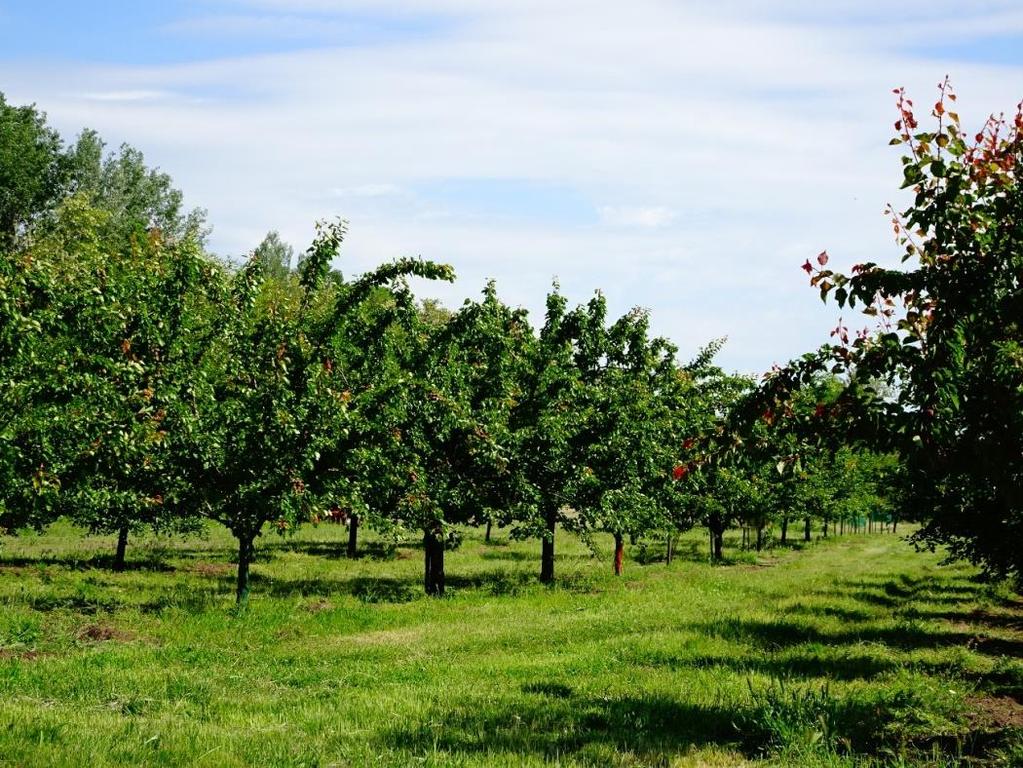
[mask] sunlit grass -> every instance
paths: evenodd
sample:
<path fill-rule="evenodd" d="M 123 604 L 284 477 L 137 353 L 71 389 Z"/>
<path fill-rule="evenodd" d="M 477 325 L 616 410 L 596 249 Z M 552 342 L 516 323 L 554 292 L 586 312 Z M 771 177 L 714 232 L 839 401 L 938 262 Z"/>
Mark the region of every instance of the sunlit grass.
<path fill-rule="evenodd" d="M 917 553 L 893 535 L 848 536 L 804 548 L 742 554 L 729 566 L 708 565 L 703 535 L 690 534 L 670 567 L 658 561 L 656 548 L 629 550 L 649 563 L 628 562 L 623 578 L 611 575 L 611 542 L 597 539 L 598 557 L 570 536 L 559 534 L 558 587 L 537 585 L 538 546 L 498 532 L 490 545 L 470 530 L 461 549 L 448 554 L 448 596 L 439 600 L 422 597 L 420 549 L 366 538 L 361 558 L 344 559 L 345 530 L 334 526 L 304 529 L 294 539 L 263 538 L 249 608 L 233 608 L 233 541 L 222 529 L 186 540 L 150 537 L 131 542 L 127 573 L 108 571 L 113 540 L 83 537 L 63 524 L 44 535 L 2 539 L 0 562 L 0 764 L 33 766 L 126 765 L 473 765 L 730 766 L 765 761 L 774 765 L 950 764 L 967 755 L 1010 766 L 1023 755 L 1016 724 L 1023 685 L 1023 627 L 1009 598 L 974 581 L 969 567 L 939 567 L 937 556 Z"/>

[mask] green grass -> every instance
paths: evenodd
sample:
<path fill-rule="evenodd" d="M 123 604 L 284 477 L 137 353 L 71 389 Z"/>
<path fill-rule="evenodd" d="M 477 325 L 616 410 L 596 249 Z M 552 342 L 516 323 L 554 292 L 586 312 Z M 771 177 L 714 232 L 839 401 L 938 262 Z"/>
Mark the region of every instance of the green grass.
<path fill-rule="evenodd" d="M 344 529 L 324 525 L 287 540 L 264 537 L 254 569 L 252 603 L 241 613 L 233 608 L 233 542 L 221 529 L 187 541 L 152 537 L 131 541 L 127 573 L 107 571 L 114 542 L 58 526 L 46 534 L 0 539 L 0 765 L 33 766 L 181 765 L 218 766 L 478 765 L 725 766 L 752 764 L 804 766 L 1022 764 L 1023 620 L 1013 597 L 975 582 L 969 567 L 939 567 L 937 555 L 919 554 L 893 535 L 849 536 L 797 550 L 776 549 L 715 568 L 701 561 L 706 541 L 695 533 L 683 541 L 684 557 L 669 565 L 629 561 L 623 578 L 610 575 L 610 541 L 598 540 L 599 559 L 569 535 L 559 534 L 558 587 L 537 585 L 538 545 L 509 542 L 503 531 L 487 546 L 474 531 L 447 560 L 449 596 L 439 600 L 421 597 L 420 549 L 368 540 L 358 560 L 342 559 Z"/>

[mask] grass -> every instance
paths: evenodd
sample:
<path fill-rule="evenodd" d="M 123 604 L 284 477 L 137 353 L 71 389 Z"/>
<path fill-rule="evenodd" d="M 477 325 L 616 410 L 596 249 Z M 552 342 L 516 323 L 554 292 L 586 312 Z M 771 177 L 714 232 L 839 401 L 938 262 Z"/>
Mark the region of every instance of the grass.
<path fill-rule="evenodd" d="M 0 766 L 297 766 L 426 765 L 698 766 L 1023 765 L 1023 617 L 1013 595 L 977 583 L 970 568 L 938 566 L 938 556 L 918 553 L 892 534 L 848 536 L 798 549 L 779 549 L 714 567 L 702 562 L 704 539 L 695 533 L 683 541 L 682 558 L 669 565 L 629 561 L 623 578 L 610 575 L 610 541 L 598 540 L 599 559 L 568 535 L 559 534 L 558 587 L 537 585 L 538 545 L 509 542 L 502 531 L 487 545 L 473 530 L 447 559 L 449 595 L 440 601 L 421 596 L 421 550 L 368 539 L 358 559 L 341 558 L 346 531 L 333 525 L 306 529 L 290 540 L 264 537 L 254 569 L 252 601 L 244 612 L 233 609 L 233 541 L 219 528 L 186 540 L 151 537 L 131 541 L 127 573 L 108 571 L 113 539 L 87 538 L 60 524 L 46 534 L 0 539 Z M 647 561 L 657 552 L 631 548 L 630 554 Z"/>

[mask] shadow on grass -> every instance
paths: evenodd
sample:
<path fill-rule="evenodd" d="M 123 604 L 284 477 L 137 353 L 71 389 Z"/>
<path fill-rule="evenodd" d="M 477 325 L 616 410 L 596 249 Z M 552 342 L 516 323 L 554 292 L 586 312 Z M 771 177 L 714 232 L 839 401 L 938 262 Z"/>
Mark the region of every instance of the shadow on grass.
<path fill-rule="evenodd" d="M 746 737 L 735 723 L 735 713 L 720 707 L 686 704 L 659 697 L 599 699 L 575 697 L 565 685 L 553 689 L 548 682 L 527 686 L 530 697 L 498 702 L 466 702 L 450 708 L 437 708 L 419 723 L 399 726 L 386 730 L 381 739 L 386 747 L 421 755 L 434 753 L 532 755 L 560 760 L 593 746 L 604 746 L 620 752 L 628 751 L 667 757 L 687 747 L 712 744 L 740 746 Z"/>
<path fill-rule="evenodd" d="M 829 654 L 809 651 L 805 653 L 765 654 L 760 656 L 720 655 L 707 654 L 694 656 L 684 652 L 676 654 L 644 651 L 625 656 L 626 662 L 649 667 L 683 670 L 687 668 L 721 668 L 740 675 L 755 673 L 782 680 L 800 679 L 807 680 L 868 680 L 905 666 L 896 661 L 877 657 L 866 653 L 833 652 Z"/>
<path fill-rule="evenodd" d="M 417 577 L 400 578 L 386 577 L 343 577 L 335 579 L 280 579 L 254 573 L 250 576 L 253 595 L 265 595 L 269 597 L 326 597 L 338 595 L 349 595 L 367 603 L 405 603 L 425 596 L 423 582 Z M 520 594 L 524 589 L 536 587 L 537 581 L 535 574 L 529 572 L 498 570 L 479 571 L 468 574 L 446 574 L 446 586 L 449 592 L 468 590 L 498 596 Z M 559 588 L 579 592 L 591 592 L 594 586 L 588 578 L 563 577 L 557 584 Z M 224 590 L 234 585 L 233 577 L 224 576 L 221 580 Z"/>
<path fill-rule="evenodd" d="M 981 638 L 973 633 L 950 630 L 925 628 L 917 623 L 908 622 L 894 627 L 881 627 L 863 626 L 832 632 L 792 621 L 782 620 L 768 621 L 730 618 L 717 622 L 709 622 L 689 626 L 693 630 L 707 635 L 768 649 L 780 649 L 807 644 L 819 644 L 834 646 L 873 642 L 902 650 L 933 649 L 952 646 L 968 647 L 988 655 L 1022 657 L 1023 653 L 1023 640 L 1011 640 L 996 638 Z"/>
<path fill-rule="evenodd" d="M 417 756 L 447 753 L 460 756 L 482 754 L 491 758 L 529 755 L 560 762 L 570 757 L 586 763 L 604 760 L 610 755 L 628 753 L 641 764 L 667 765 L 690 749 L 709 746 L 738 751 L 751 758 L 763 757 L 798 740 L 806 748 L 873 755 L 895 746 L 889 725 L 913 702 L 905 693 L 886 693 L 872 699 L 832 698 L 827 689 L 791 689 L 779 684 L 751 692 L 749 697 L 734 703 L 696 704 L 662 696 L 577 695 L 565 684 L 540 681 L 522 687 L 523 695 L 513 695 L 501 700 L 465 701 L 449 706 L 437 705 L 423 714 L 420 721 L 389 728 L 379 737 L 385 747 L 405 751 Z"/>
<path fill-rule="evenodd" d="M 385 561 L 395 559 L 398 545 L 392 542 L 376 541 L 360 543 L 353 558 L 347 557 L 347 541 L 294 541 L 285 540 L 269 543 L 261 543 L 258 548 L 274 554 L 281 553 L 296 553 L 335 560 L 366 559 Z M 408 549 L 421 548 L 421 543 L 403 543 L 400 547 Z"/>
<path fill-rule="evenodd" d="M 784 612 L 831 618 L 836 618 L 849 623 L 872 621 L 878 617 L 874 613 L 859 609 L 850 609 L 827 605 L 809 605 L 801 603 L 786 608 Z"/>
<path fill-rule="evenodd" d="M 112 554 L 98 553 L 84 558 L 79 554 L 70 554 L 63 556 L 19 557 L 0 557 L 0 568 L 32 568 L 54 566 L 73 571 L 100 570 L 114 571 L 114 558 Z M 174 572 L 175 567 L 164 562 L 162 556 L 153 556 L 139 559 L 129 558 L 125 561 L 123 571 Z"/>
<path fill-rule="evenodd" d="M 481 558 L 485 560 L 493 560 L 519 562 L 538 561 L 539 559 L 536 554 L 519 550 L 489 549 L 492 545 L 482 545 L 488 548 L 480 554 Z"/>

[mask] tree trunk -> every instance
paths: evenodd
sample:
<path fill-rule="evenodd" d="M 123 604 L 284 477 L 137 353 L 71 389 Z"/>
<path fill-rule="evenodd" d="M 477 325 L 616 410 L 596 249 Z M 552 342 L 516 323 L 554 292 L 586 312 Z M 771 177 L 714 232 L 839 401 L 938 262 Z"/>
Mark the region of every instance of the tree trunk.
<path fill-rule="evenodd" d="M 614 566 L 613 565 L 614 575 L 618 576 L 622 575 L 623 569 L 624 545 L 624 537 L 620 534 L 616 533 L 614 537 L 615 541 Z"/>
<path fill-rule="evenodd" d="M 840 537 L 844 532 L 844 518 L 843 518 L 841 519 L 840 520 L 839 533 Z"/>
<path fill-rule="evenodd" d="M 424 585 L 426 594 L 432 596 L 443 596 L 445 589 L 444 556 L 445 550 L 443 534 L 437 530 L 424 532 Z"/>
<path fill-rule="evenodd" d="M 718 515 L 712 515 L 708 522 L 708 527 L 711 533 L 712 560 L 716 561 L 721 561 L 723 557 L 723 543 L 724 523 Z"/>
<path fill-rule="evenodd" d="M 554 510 L 547 513 L 546 520 L 546 528 L 545 535 L 542 541 L 541 569 L 540 574 L 540 582 L 546 584 L 550 584 L 554 581 L 555 547 L 555 534 L 557 518 L 557 511 Z"/>
<path fill-rule="evenodd" d="M 825 518 L 823 525 L 823 538 L 828 538 L 829 525 L 829 521 Z"/>
<path fill-rule="evenodd" d="M 892 521 L 892 532 L 894 535 L 897 531 L 897 522 L 898 522 L 897 518 L 893 516 Z"/>
<path fill-rule="evenodd" d="M 669 534 L 666 540 L 666 552 L 665 561 L 666 565 L 670 565 L 672 561 L 673 551 L 673 536 Z"/>
<path fill-rule="evenodd" d="M 762 551 L 763 543 L 763 526 L 758 526 L 756 530 L 756 550 L 758 553 Z"/>
<path fill-rule="evenodd" d="M 789 520 L 788 516 L 784 516 L 782 521 L 781 530 L 781 544 L 786 544 L 787 540 L 787 531 Z"/>
<path fill-rule="evenodd" d="M 811 542 L 811 521 L 810 517 L 806 517 L 804 521 L 804 542 Z"/>
<path fill-rule="evenodd" d="M 240 605 L 247 603 L 250 590 L 250 565 L 253 554 L 253 544 L 254 536 L 248 535 L 238 536 L 239 546 L 236 593 L 236 603 Z"/>
<path fill-rule="evenodd" d="M 122 572 L 125 568 L 125 556 L 129 530 L 128 526 L 124 526 L 119 529 L 114 562 L 113 565 L 113 570 L 117 572 Z"/>
<path fill-rule="evenodd" d="M 349 534 L 347 546 L 347 558 L 356 558 L 357 552 L 358 530 L 360 521 L 358 515 L 352 514 L 349 520 Z"/>
<path fill-rule="evenodd" d="M 432 594 L 432 558 L 433 552 L 432 537 L 428 531 L 424 531 L 423 540 L 424 566 L 424 592 L 428 595 Z"/>
<path fill-rule="evenodd" d="M 492 521 L 488 520 L 486 525 L 485 536 L 485 542 L 488 543 L 491 541 Z"/>

